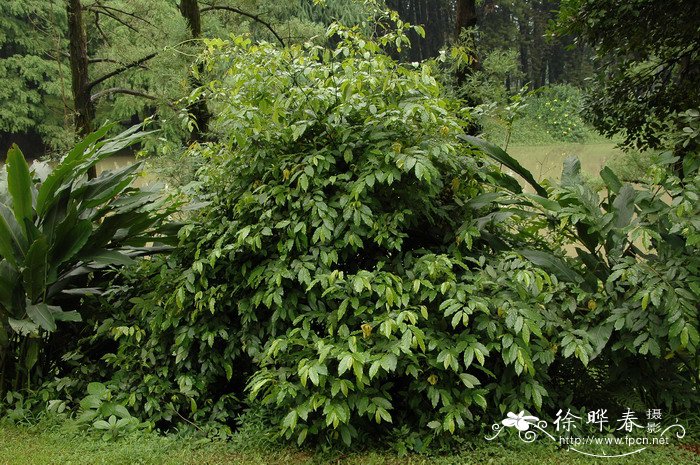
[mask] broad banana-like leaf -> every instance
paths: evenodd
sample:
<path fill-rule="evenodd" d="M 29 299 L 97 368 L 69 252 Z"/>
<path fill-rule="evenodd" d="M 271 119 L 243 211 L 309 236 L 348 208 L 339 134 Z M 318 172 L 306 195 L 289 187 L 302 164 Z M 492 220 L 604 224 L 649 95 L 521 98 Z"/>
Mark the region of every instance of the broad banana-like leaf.
<path fill-rule="evenodd" d="M 32 190 L 33 183 L 29 171 L 28 165 L 20 149 L 14 144 L 7 154 L 7 176 L 8 190 L 12 200 L 12 207 L 16 220 L 20 225 L 24 225 L 25 220 L 33 223 Z"/>
<path fill-rule="evenodd" d="M 99 160 L 116 153 L 140 141 L 145 136 L 156 132 L 158 131 L 142 131 L 144 125 L 138 124 L 105 141 L 103 145 L 97 149 L 95 154 L 99 162 Z"/>
<path fill-rule="evenodd" d="M 549 253 L 540 251 L 526 249 L 518 252 L 534 264 L 554 274 L 562 280 L 577 283 L 581 283 L 585 280 L 581 275 L 568 266 L 564 260 Z"/>
<path fill-rule="evenodd" d="M 114 250 L 105 250 L 84 258 L 84 261 L 88 263 L 94 263 L 100 265 L 121 265 L 126 266 L 134 264 L 136 262 L 124 253 Z"/>
<path fill-rule="evenodd" d="M 3 259 L 0 262 L 0 305 L 6 309 L 10 309 L 12 305 L 13 294 L 17 285 L 19 282 L 19 274 L 17 270 L 11 266 L 7 260 Z"/>
<path fill-rule="evenodd" d="M 105 135 L 112 125 L 106 125 L 95 132 L 87 136 L 73 148 L 44 181 L 38 191 L 36 206 L 37 213 L 40 217 L 44 215 L 60 196 L 60 191 L 67 189 L 72 184 L 70 181 L 75 180 L 85 174 L 89 168 L 89 165 L 81 169 L 77 168 L 91 155 L 90 148 Z"/>
<path fill-rule="evenodd" d="M 133 174 L 142 164 L 136 163 L 116 171 L 108 171 L 103 173 L 98 177 L 88 182 L 74 191 L 72 198 L 81 200 L 81 206 L 85 208 L 93 208 L 115 197 L 129 186 L 133 180 Z"/>
<path fill-rule="evenodd" d="M 25 336 L 36 334 L 39 330 L 39 325 L 30 320 L 26 319 L 21 320 L 9 317 L 8 322 L 12 330 L 16 333 Z"/>
<path fill-rule="evenodd" d="M 27 305 L 26 309 L 27 315 L 32 321 L 48 332 L 52 332 L 56 330 L 56 323 L 52 313 L 48 305 L 44 303 L 36 303 L 38 304 Z"/>
<path fill-rule="evenodd" d="M 615 198 L 612 205 L 615 218 L 614 226 L 617 228 L 622 228 L 627 226 L 630 222 L 635 211 L 635 200 L 637 192 L 635 190 L 630 184 L 624 184 Z"/>
<path fill-rule="evenodd" d="M 0 204 L 0 255 L 12 264 L 16 266 L 18 262 L 22 261 L 26 252 L 26 241 L 21 227 L 9 208 L 5 204 Z"/>
<path fill-rule="evenodd" d="M 26 370 L 31 370 L 38 360 L 39 354 L 39 341 L 34 338 L 30 338 L 27 343 L 27 349 L 25 353 L 24 363 Z"/>
<path fill-rule="evenodd" d="M 458 135 L 459 138 L 481 149 L 486 154 L 498 162 L 503 164 L 522 177 L 531 185 L 538 194 L 544 197 L 548 196 L 547 191 L 535 180 L 530 171 L 524 168 L 520 163 L 499 147 L 484 140 L 473 136 L 465 135 Z"/>
<path fill-rule="evenodd" d="M 63 311 L 60 307 L 56 306 L 48 306 L 49 309 L 55 321 L 72 322 L 81 322 L 82 318 L 80 314 L 75 310 L 69 311 Z"/>
<path fill-rule="evenodd" d="M 33 242 L 29 249 L 24 265 L 24 269 L 22 273 L 24 282 L 24 289 L 30 301 L 35 302 L 43 295 L 46 288 L 48 269 L 48 245 L 45 237 L 41 236 Z"/>
<path fill-rule="evenodd" d="M 93 231 L 92 223 L 88 220 L 80 220 L 75 223 L 69 224 L 62 228 L 64 222 L 57 228 L 52 253 L 52 265 L 56 267 L 73 258 L 83 249 L 90 239 Z"/>
<path fill-rule="evenodd" d="M 620 190 L 622 186 L 622 183 L 617 176 L 609 167 L 605 166 L 599 173 L 601 178 L 604 182 L 610 192 L 617 194 Z"/>
<path fill-rule="evenodd" d="M 576 157 L 571 156 L 565 159 L 563 163 L 563 166 L 561 178 L 561 184 L 564 186 L 578 185 L 582 183 L 581 174 L 580 176 L 581 170 L 580 160 Z"/>

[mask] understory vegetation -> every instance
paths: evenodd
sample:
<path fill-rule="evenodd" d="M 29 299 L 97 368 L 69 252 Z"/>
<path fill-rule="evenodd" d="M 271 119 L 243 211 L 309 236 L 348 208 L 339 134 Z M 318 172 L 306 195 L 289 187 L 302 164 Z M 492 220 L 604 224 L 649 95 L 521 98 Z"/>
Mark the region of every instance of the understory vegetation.
<path fill-rule="evenodd" d="M 632 172 L 606 167 L 592 180 L 582 173 L 580 159 L 566 159 L 559 180 L 538 180 L 507 152 L 507 146 L 523 140 L 581 142 L 599 138 L 581 114 L 586 97 L 580 89 L 563 84 L 511 95 L 475 73 L 453 89 L 445 75 L 450 59 L 406 63 L 400 59 L 412 35 L 425 32 L 382 9 L 372 21 L 388 26 L 368 34 L 367 24 L 349 27 L 333 23 L 326 32 L 331 46 L 318 40 L 282 46 L 241 36 L 203 40 L 204 50 L 193 67 L 197 82 L 185 103 L 190 109 L 204 100 L 211 112 L 207 139 L 191 142 L 169 186 L 135 187 L 141 164 L 93 177 L 87 174 L 101 159 L 155 136 L 139 125 L 110 138 L 111 125 L 87 136 L 57 163 L 28 165 L 18 147 L 10 149 L 0 180 L 0 412 L 9 424 L 0 427 L 0 444 L 10 437 L 21 451 L 34 434 L 15 425 L 42 428 L 41 455 L 63 435 L 51 423 L 67 425 L 74 435 L 116 441 L 148 464 L 153 449 L 174 463 L 212 460 L 315 463 L 293 446 L 313 446 L 337 462 L 392 463 L 393 458 L 361 454 L 363 446 L 387 444 L 398 454 L 460 452 L 443 463 L 484 463 L 493 456 L 505 463 L 577 463 L 542 444 L 521 452 L 529 462 L 503 448 L 511 443 L 475 441 L 512 411 L 547 417 L 564 408 L 584 417 L 587 410 L 605 406 L 611 418 L 628 410 L 663 409 L 665 415 L 693 423 L 700 401 L 700 152 L 700 113 L 673 114 L 653 149 L 653 164 Z M 649 464 L 698 459 L 674 446 L 650 454 Z M 155 432 L 201 439 L 204 448 L 191 454 Z M 62 452 L 51 460 L 98 461 L 98 446 L 76 445 L 84 458 Z M 459 96 L 478 84 L 482 105 L 469 107 Z M 245 444 L 268 450 L 268 459 L 245 451 Z M 618 433 L 613 422 L 600 431 L 611 438 Z M 477 72 L 489 74 L 489 62 Z"/>

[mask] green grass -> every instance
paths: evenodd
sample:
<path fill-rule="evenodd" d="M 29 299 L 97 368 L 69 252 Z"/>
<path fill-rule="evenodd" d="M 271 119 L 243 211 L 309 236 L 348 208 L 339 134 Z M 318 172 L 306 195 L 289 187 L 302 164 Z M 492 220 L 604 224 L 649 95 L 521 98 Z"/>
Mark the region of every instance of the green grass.
<path fill-rule="evenodd" d="M 367 464 L 457 465 L 498 464 L 510 465 L 599 464 L 647 464 L 651 465 L 700 464 L 700 455 L 696 452 L 673 445 L 650 448 L 638 454 L 621 459 L 594 459 L 565 450 L 538 443 L 528 445 L 513 440 L 504 445 L 481 442 L 476 445 L 465 446 L 463 451 L 450 455 L 428 456 L 419 455 L 400 456 L 388 451 L 355 452 L 351 451 L 321 452 L 269 446 L 264 450 L 253 450 L 235 437 L 229 442 L 204 440 L 193 437 L 160 436 L 153 433 L 141 433 L 113 441 L 105 441 L 94 435 L 86 435 L 69 422 L 59 426 L 20 427 L 4 425 L 0 427 L 0 464 L 164 464 L 269 464 L 273 465 L 292 464 Z"/>
<path fill-rule="evenodd" d="M 508 153 L 518 160 L 522 165 L 532 173 L 536 180 L 540 181 L 544 179 L 559 179 L 564 160 L 571 156 L 577 156 L 581 162 L 582 172 L 595 177 L 605 165 L 623 157 L 624 153 L 611 142 L 604 143 L 588 143 L 584 144 L 572 143 L 561 143 L 542 145 L 511 145 L 508 149 Z"/>

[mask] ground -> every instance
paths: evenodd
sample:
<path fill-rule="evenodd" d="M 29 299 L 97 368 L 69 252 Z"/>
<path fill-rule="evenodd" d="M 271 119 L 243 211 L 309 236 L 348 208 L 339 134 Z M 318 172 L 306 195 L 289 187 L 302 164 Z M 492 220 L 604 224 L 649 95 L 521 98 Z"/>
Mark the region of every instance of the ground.
<path fill-rule="evenodd" d="M 14 465 L 73 464 L 171 464 L 175 465 L 196 464 L 231 464 L 280 465 L 329 464 L 396 465 L 400 464 L 423 465 L 502 465 L 575 465 L 594 464 L 635 465 L 639 464 L 658 465 L 685 465 L 700 464 L 697 445 L 674 445 L 652 448 L 622 459 L 595 459 L 544 444 L 522 444 L 515 440 L 505 444 L 480 443 L 464 446 L 462 452 L 435 456 L 409 455 L 401 456 L 392 451 L 380 452 L 366 452 L 338 451 L 330 453 L 269 446 L 256 449 L 244 445 L 250 441 L 233 440 L 228 442 L 204 440 L 193 437 L 158 436 L 154 433 L 143 433 L 115 440 L 105 440 L 95 435 L 87 435 L 71 423 L 50 427 L 43 426 L 35 427 L 0 426 L 0 464 Z"/>

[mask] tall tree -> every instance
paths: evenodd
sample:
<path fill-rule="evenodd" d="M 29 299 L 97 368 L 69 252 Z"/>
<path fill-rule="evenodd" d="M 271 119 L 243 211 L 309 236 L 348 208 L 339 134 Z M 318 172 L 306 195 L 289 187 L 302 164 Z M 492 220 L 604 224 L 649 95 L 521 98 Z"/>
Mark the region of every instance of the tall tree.
<path fill-rule="evenodd" d="M 78 136 L 82 137 L 92 132 L 95 113 L 95 108 L 90 94 L 89 63 L 87 51 L 87 39 L 83 19 L 83 8 L 80 0 L 66 0 L 68 24 L 69 53 L 74 111 L 75 130 Z"/>
<path fill-rule="evenodd" d="M 199 95 L 195 101 L 188 105 L 187 109 L 192 118 L 193 126 L 189 139 L 190 143 L 202 141 L 208 130 L 209 120 L 211 116 L 207 106 L 206 100 L 203 95 Z M 193 39 L 198 39 L 202 36 L 201 13 L 197 0 L 181 0 L 179 8 L 182 15 L 185 19 Z M 199 88 L 202 84 L 199 77 L 204 70 L 201 63 L 197 65 L 196 73 L 191 73 L 188 78 L 192 89 Z"/>
<path fill-rule="evenodd" d="M 64 4 L 43 0 L 5 0 L 0 3 L 0 160 L 14 141 L 20 143 L 28 156 L 37 157 L 47 150 L 60 148 L 69 142 L 71 131 L 66 121 L 70 118 L 64 111 L 64 102 L 70 101 L 70 80 L 69 71 L 59 58 L 66 45 L 64 34 L 66 20 Z"/>

